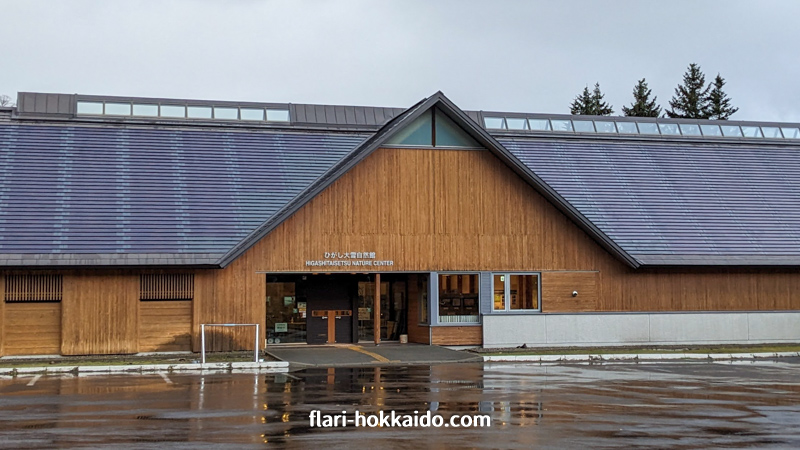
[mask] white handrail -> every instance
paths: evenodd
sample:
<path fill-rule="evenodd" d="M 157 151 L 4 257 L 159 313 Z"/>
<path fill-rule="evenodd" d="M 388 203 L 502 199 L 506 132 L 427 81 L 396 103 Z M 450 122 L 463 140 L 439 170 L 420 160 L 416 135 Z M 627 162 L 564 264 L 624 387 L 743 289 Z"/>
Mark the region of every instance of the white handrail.
<path fill-rule="evenodd" d="M 201 324 L 201 346 L 202 356 L 201 363 L 204 364 L 206 363 L 205 350 L 205 326 L 224 327 L 249 326 L 255 326 L 255 335 L 254 358 L 254 362 L 259 362 L 258 353 L 259 345 L 258 347 L 259 329 L 259 324 Z"/>

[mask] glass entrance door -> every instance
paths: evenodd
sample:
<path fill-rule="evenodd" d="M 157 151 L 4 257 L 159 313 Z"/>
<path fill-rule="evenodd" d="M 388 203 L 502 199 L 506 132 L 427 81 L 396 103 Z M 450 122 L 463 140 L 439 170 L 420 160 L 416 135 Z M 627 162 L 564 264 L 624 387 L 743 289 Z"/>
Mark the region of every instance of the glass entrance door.
<path fill-rule="evenodd" d="M 407 333 L 407 314 L 406 281 L 402 280 L 381 282 L 380 305 L 380 314 L 381 318 L 380 329 L 380 340 L 398 340 L 400 335 Z M 374 307 L 375 285 L 374 281 L 360 281 L 358 285 L 358 318 L 359 340 L 370 341 L 374 340 Z"/>

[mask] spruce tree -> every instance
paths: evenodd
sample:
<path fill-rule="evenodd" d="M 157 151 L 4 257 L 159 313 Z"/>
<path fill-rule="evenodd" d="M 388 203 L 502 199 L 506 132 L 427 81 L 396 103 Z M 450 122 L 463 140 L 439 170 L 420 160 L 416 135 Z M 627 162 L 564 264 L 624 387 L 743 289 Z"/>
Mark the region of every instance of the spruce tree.
<path fill-rule="evenodd" d="M 691 63 L 688 68 L 683 77 L 683 84 L 678 86 L 675 90 L 675 94 L 669 103 L 671 109 L 666 111 L 667 116 L 671 118 L 682 118 L 705 119 L 709 118 L 708 105 L 708 93 L 711 86 L 705 86 L 705 77 L 701 70 L 699 65 Z"/>
<path fill-rule="evenodd" d="M 650 101 L 651 91 L 643 77 L 636 85 L 633 89 L 633 94 L 634 100 L 630 107 L 623 106 L 622 109 L 625 116 L 642 117 L 658 117 L 661 112 L 661 106 L 656 103 L 658 97 L 654 97 Z"/>
<path fill-rule="evenodd" d="M 709 119 L 726 120 L 732 115 L 737 112 L 739 108 L 731 106 L 731 100 L 722 89 L 725 84 L 725 80 L 718 74 L 715 78 L 714 82 L 710 85 L 711 89 L 707 97 L 708 111 Z"/>
<path fill-rule="evenodd" d="M 570 112 L 574 115 L 609 115 L 613 114 L 613 107 L 604 101 L 603 102 L 604 96 L 599 87 L 599 83 L 596 83 L 592 92 L 589 91 L 588 86 L 584 88 L 583 92 L 577 96 L 570 106 Z"/>

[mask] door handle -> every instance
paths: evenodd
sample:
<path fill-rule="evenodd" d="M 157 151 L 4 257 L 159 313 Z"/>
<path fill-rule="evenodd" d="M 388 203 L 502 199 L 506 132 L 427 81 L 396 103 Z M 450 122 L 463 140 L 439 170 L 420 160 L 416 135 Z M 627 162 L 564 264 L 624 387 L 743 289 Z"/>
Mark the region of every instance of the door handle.
<path fill-rule="evenodd" d="M 322 316 L 321 319 L 324 320 L 328 318 L 327 316 Z"/>

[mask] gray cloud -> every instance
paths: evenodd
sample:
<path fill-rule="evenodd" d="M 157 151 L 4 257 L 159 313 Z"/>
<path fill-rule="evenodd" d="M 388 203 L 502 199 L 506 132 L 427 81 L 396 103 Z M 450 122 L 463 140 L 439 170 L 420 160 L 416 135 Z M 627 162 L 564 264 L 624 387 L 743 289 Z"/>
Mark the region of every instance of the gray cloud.
<path fill-rule="evenodd" d="M 728 92 L 740 110 L 734 119 L 800 121 L 798 105 L 800 64 L 795 56 L 800 30 L 795 21 L 800 14 L 800 3 L 789 1 L 562 1 L 558 2 L 518 1 L 224 1 L 107 2 L 101 1 L 8 1 L 2 1 L 4 38 L 0 42 L 0 92 L 33 91 L 236 100 L 407 106 L 440 89 L 464 109 L 567 113 L 569 101 L 584 87 L 598 82 L 617 112 L 631 100 L 631 90 L 637 79 L 646 77 L 663 106 L 667 103 L 689 62 L 699 62 L 709 79 L 719 72 L 728 80 Z"/>

